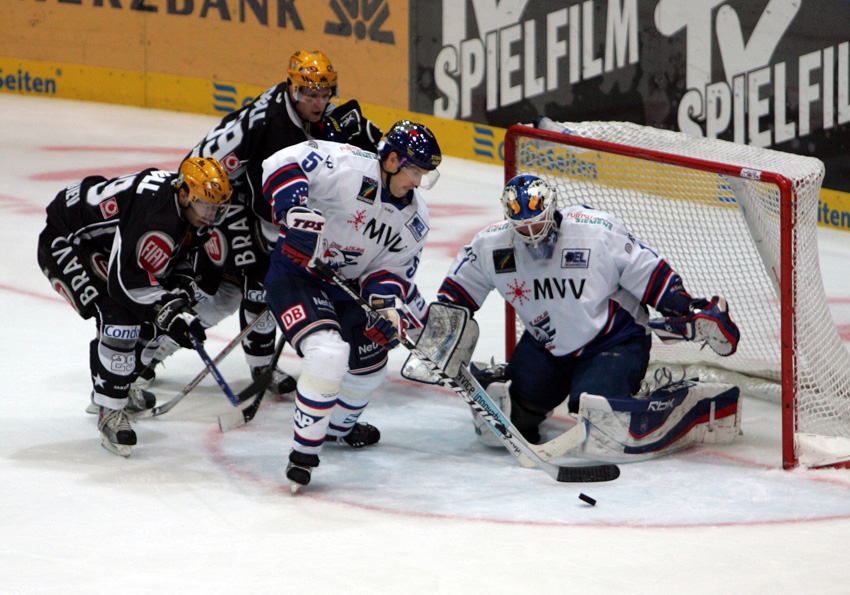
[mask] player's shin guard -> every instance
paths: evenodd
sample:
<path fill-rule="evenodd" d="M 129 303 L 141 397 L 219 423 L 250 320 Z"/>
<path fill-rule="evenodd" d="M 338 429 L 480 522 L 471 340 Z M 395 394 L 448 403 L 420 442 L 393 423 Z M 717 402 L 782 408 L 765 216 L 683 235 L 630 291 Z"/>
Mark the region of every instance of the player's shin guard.
<path fill-rule="evenodd" d="M 299 344 L 304 357 L 302 364 L 302 372 L 297 385 L 295 404 L 293 449 L 301 453 L 318 455 L 322 448 L 332 412 L 337 401 L 343 378 L 347 371 L 349 347 L 336 331 L 322 330 L 307 336 Z"/>
<path fill-rule="evenodd" d="M 348 373 L 344 377 L 337 405 L 332 415 L 325 440 L 333 442 L 343 442 L 355 448 L 366 446 L 377 443 L 380 438 L 380 433 L 377 428 L 368 424 L 358 422 L 359 417 L 368 404 L 372 393 L 380 386 L 386 376 L 388 368 L 384 367 L 379 371 L 364 375 L 355 375 Z"/>

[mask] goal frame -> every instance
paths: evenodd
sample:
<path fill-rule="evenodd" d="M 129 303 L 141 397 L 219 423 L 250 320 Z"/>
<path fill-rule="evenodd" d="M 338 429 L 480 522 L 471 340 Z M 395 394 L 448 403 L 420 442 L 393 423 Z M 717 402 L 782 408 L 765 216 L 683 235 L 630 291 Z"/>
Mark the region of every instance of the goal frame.
<path fill-rule="evenodd" d="M 647 149 L 634 147 L 517 124 L 510 127 L 506 132 L 504 148 L 504 162 L 505 182 L 518 175 L 516 155 L 518 137 L 530 137 L 544 141 L 659 163 L 678 166 L 737 178 L 750 179 L 775 185 L 780 192 L 780 258 L 778 280 L 780 299 L 780 339 L 781 369 L 782 449 L 783 469 L 793 469 L 800 465 L 795 446 L 797 383 L 798 370 L 794 353 L 796 341 L 796 312 L 794 262 L 794 222 L 798 219 L 796 210 L 797 204 L 791 180 L 781 174 L 720 163 Z M 516 345 L 517 329 L 514 309 L 506 301 L 505 305 L 506 323 L 505 348 L 508 361 Z M 850 467 L 850 461 L 828 465 L 832 467 Z"/>

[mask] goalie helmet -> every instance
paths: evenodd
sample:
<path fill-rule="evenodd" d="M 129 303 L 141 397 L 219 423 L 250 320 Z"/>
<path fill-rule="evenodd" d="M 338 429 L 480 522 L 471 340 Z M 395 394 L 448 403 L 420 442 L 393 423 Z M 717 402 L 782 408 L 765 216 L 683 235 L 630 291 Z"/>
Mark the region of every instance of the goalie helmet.
<path fill-rule="evenodd" d="M 554 216 L 556 201 L 556 192 L 554 188 L 542 179 L 532 175 L 520 175 L 511 179 L 504 188 L 501 200 L 505 216 L 510 222 L 517 236 L 523 241 L 532 245 L 536 245 L 546 238 L 555 221 Z"/>
<path fill-rule="evenodd" d="M 288 68 L 288 81 L 293 92 L 293 98 L 298 102 L 300 89 L 305 88 L 320 89 L 327 88 L 331 90 L 331 97 L 337 96 L 337 73 L 327 56 L 317 49 L 311 52 L 298 50 L 290 58 Z"/>
<path fill-rule="evenodd" d="M 178 175 L 173 184 L 176 189 L 185 189 L 188 194 L 189 207 L 195 209 L 207 225 L 214 225 L 221 222 L 226 214 L 232 193 L 232 188 L 228 177 L 221 163 L 213 158 L 194 157 L 184 160 L 179 169 Z"/>

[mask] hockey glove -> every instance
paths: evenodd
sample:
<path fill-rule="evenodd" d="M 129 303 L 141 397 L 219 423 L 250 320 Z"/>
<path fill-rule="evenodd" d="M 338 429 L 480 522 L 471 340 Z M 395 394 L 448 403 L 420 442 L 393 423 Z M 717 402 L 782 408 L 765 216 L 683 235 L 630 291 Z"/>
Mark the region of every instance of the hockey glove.
<path fill-rule="evenodd" d="M 403 326 L 399 312 L 395 307 L 395 296 L 376 296 L 372 295 L 369 300 L 378 315 L 372 318 L 364 332 L 367 338 L 387 349 L 392 349 L 400 344 L 400 338 L 403 334 Z"/>
<path fill-rule="evenodd" d="M 286 217 L 287 230 L 283 246 L 283 253 L 296 263 L 302 266 L 308 266 L 318 247 L 325 221 L 321 211 L 310 209 L 306 207 L 297 206 L 288 210 Z"/>
<path fill-rule="evenodd" d="M 318 140 L 329 141 L 340 143 L 348 143 L 348 135 L 344 129 L 342 129 L 340 123 L 332 116 L 325 116 L 321 121 L 311 125 L 311 130 L 312 136 Z"/>
<path fill-rule="evenodd" d="M 694 301 L 689 312 L 682 316 L 669 316 L 665 318 L 650 319 L 648 323 L 655 333 L 665 342 L 685 340 L 706 344 L 720 356 L 729 356 L 735 353 L 740 336 L 740 332 L 730 317 L 725 299 L 715 296 L 709 302 L 703 299 Z"/>
<path fill-rule="evenodd" d="M 336 121 L 347 137 L 347 142 L 358 147 L 371 152 L 377 152 L 377 146 L 383 135 L 381 129 L 363 116 L 359 103 L 355 100 L 351 100 L 334 109 L 330 117 Z"/>
<path fill-rule="evenodd" d="M 181 346 L 187 348 L 193 348 L 192 337 L 202 344 L 206 339 L 205 331 L 198 316 L 191 310 L 185 298 L 170 295 L 154 306 L 155 313 L 154 324 L 163 331 Z"/>

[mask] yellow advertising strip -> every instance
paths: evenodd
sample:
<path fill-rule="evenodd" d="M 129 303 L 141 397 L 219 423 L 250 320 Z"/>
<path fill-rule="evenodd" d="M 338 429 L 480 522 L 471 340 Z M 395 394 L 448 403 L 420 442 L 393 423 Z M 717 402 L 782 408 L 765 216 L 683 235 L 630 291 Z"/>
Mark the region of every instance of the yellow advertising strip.
<path fill-rule="evenodd" d="M 281 81 L 271 81 L 265 86 L 260 86 L 171 75 L 127 71 L 62 63 L 33 61 L 0 57 L 0 92 L 24 95 L 42 96 L 139 106 L 176 111 L 222 116 L 241 107 L 267 88 Z M 363 113 L 385 131 L 399 119 L 411 119 L 427 125 L 435 133 L 444 154 L 501 166 L 504 158 L 504 129 L 410 112 L 361 102 Z M 850 193 L 824 189 L 820 195 L 819 225 L 850 232 Z M 617 180 L 613 171 L 610 179 Z"/>

